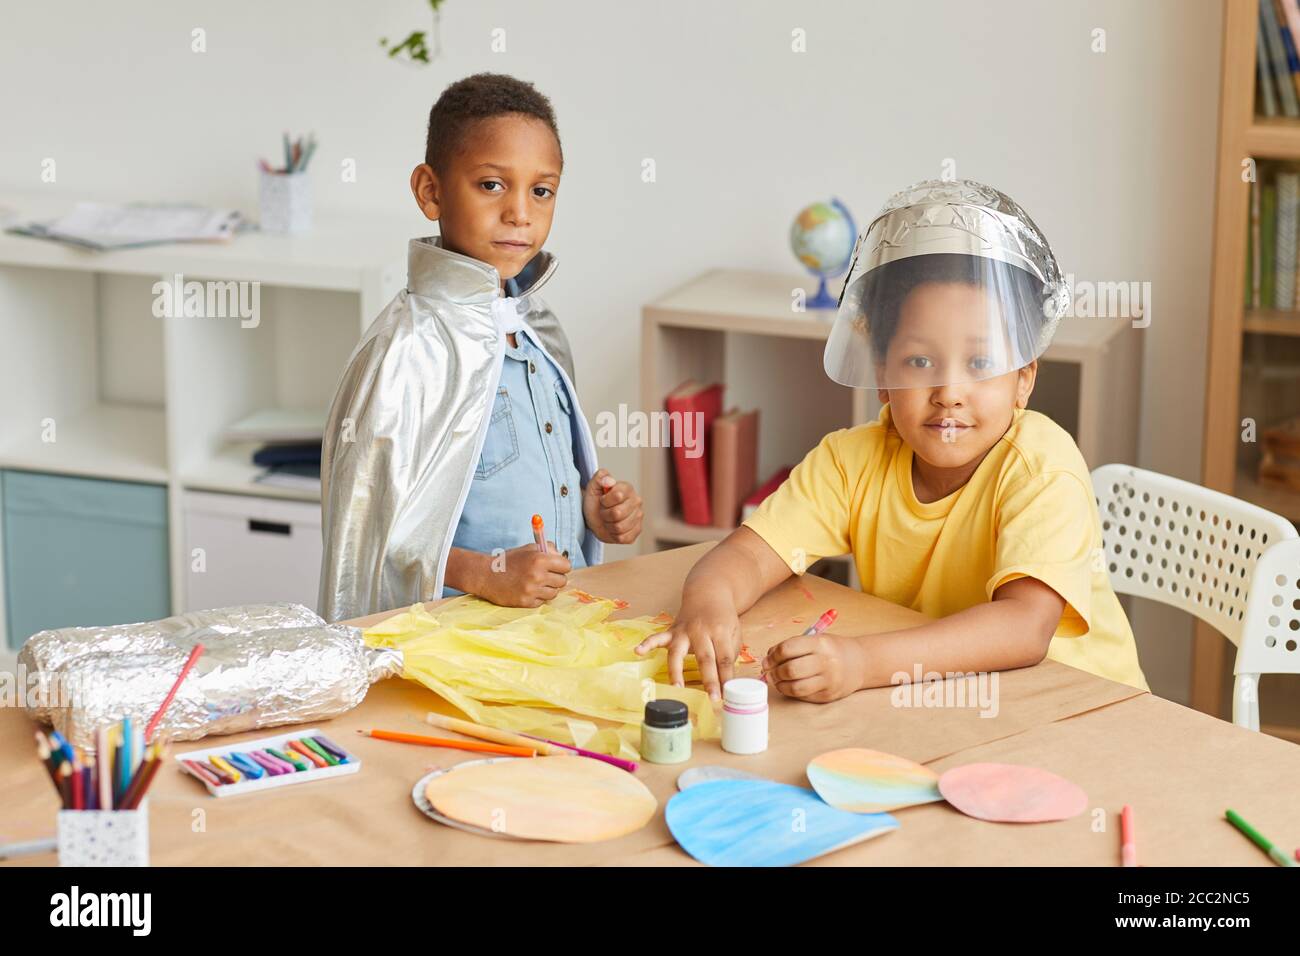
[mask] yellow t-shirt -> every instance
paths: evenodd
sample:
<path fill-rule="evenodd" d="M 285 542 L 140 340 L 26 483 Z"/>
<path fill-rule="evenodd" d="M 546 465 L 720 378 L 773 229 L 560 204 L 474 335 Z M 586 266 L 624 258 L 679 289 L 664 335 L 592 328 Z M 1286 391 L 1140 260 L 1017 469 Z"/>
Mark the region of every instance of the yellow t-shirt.
<path fill-rule="evenodd" d="M 1032 410 L 1015 409 L 1012 422 L 963 487 L 934 503 L 918 502 L 911 477 L 913 452 L 892 425 L 888 403 L 877 421 L 831 433 L 793 470 L 788 480 L 745 522 L 798 573 L 821 557 L 853 554 L 863 590 L 938 619 L 990 600 L 1000 585 L 1027 575 L 1048 585 L 1067 601 L 1047 657 L 1109 679 L 1147 690 L 1132 632 L 1106 573 L 1100 520 L 1086 464 L 1071 436 L 1049 418 Z"/>

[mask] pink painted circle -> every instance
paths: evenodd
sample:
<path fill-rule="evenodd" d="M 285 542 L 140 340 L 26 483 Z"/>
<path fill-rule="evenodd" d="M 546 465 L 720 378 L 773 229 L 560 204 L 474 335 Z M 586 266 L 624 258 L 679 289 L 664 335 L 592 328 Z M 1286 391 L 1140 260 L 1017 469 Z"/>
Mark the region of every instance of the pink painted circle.
<path fill-rule="evenodd" d="M 975 763 L 954 768 L 942 774 L 938 782 L 938 788 L 944 799 L 961 812 L 975 818 L 995 822 L 1028 823 L 1058 821 L 1076 816 L 1086 810 L 1087 796 L 1080 787 L 1046 770 L 1028 766 L 994 763 Z"/>

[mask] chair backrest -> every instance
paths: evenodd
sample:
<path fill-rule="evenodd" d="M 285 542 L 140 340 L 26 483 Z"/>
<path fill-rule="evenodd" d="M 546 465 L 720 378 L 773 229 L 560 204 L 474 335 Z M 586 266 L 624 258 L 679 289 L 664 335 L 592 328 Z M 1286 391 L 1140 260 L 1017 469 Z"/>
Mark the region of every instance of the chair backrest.
<path fill-rule="evenodd" d="M 1240 646 L 1252 577 L 1262 553 L 1278 542 L 1297 538 L 1297 530 L 1287 519 L 1239 499 L 1186 481 L 1126 465 L 1114 464 L 1096 467 L 1091 475 L 1102 524 L 1105 564 L 1115 591 L 1165 603 L 1187 611 L 1219 630 L 1235 645 Z"/>
<path fill-rule="evenodd" d="M 1300 540 L 1288 539 L 1269 547 L 1258 561 L 1244 624 L 1244 632 L 1235 667 L 1236 674 L 1300 673 Z"/>

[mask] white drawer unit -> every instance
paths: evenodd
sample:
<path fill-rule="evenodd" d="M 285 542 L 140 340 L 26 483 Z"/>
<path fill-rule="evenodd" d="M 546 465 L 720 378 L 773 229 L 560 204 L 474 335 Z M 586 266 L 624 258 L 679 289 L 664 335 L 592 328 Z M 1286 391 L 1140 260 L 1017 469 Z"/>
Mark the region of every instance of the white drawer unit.
<path fill-rule="evenodd" d="M 318 504 L 252 496 L 189 491 L 184 493 L 185 551 L 185 611 L 233 605 L 269 602 L 295 602 L 316 609 L 322 552 L 320 508 Z"/>

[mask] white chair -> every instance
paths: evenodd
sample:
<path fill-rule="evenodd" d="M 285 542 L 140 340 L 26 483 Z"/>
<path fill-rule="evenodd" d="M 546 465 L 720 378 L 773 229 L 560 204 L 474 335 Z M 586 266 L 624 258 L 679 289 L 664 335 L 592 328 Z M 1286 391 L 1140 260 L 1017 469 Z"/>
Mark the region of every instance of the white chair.
<path fill-rule="evenodd" d="M 1300 540 L 1290 538 L 1269 547 L 1256 565 L 1244 623 L 1243 641 L 1239 647 L 1234 671 L 1236 678 L 1234 693 L 1234 722 L 1258 731 L 1258 682 L 1261 674 L 1300 674 Z M 1237 717 L 1239 708 L 1247 714 L 1248 724 Z"/>
<path fill-rule="evenodd" d="M 1300 617 L 1300 591 L 1295 586 L 1300 567 L 1296 529 L 1289 520 L 1240 499 L 1171 477 L 1125 465 L 1111 464 L 1093 469 L 1092 480 L 1102 523 L 1105 563 L 1114 591 L 1165 603 L 1191 613 L 1221 632 L 1238 650 L 1234 672 L 1233 723 L 1258 731 L 1258 676 L 1288 659 L 1290 673 L 1298 666 L 1279 627 L 1298 628 L 1300 623 L 1283 613 L 1282 603 L 1274 606 L 1273 595 L 1280 595 L 1287 585 L 1266 585 L 1280 578 L 1289 581 L 1295 609 Z M 1254 621 L 1276 619 L 1271 634 Z M 1269 551 L 1284 542 L 1275 561 Z M 1289 633 L 1292 648 L 1299 632 Z"/>

